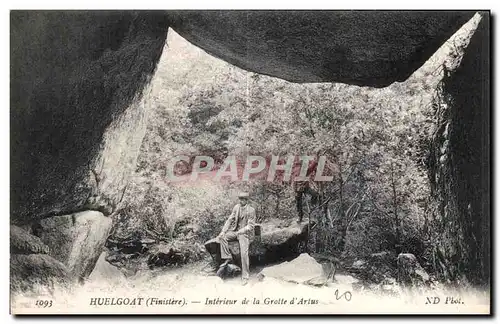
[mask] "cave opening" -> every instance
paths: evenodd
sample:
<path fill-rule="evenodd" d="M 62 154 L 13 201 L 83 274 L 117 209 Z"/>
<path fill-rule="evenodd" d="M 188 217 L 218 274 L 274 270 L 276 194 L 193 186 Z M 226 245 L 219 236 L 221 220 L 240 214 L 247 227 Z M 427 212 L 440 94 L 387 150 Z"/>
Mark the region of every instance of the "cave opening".
<path fill-rule="evenodd" d="M 297 218 L 314 219 L 315 231 L 310 233 L 305 251 L 329 254 L 354 260 L 383 251 L 394 253 L 414 253 L 427 270 L 437 272 L 433 252 L 429 252 L 429 241 L 438 240 L 439 233 L 432 230 L 436 221 L 431 200 L 431 186 L 428 176 L 430 141 L 435 130 L 436 95 L 445 72 L 455 69 L 479 20 L 477 15 L 443 45 L 434 55 L 405 82 L 397 82 L 385 88 L 361 87 L 336 83 L 294 83 L 244 70 L 212 56 L 189 42 L 170 28 L 165 48 L 148 91 L 145 105 L 149 107 L 148 125 L 137 162 L 135 173 L 125 195 L 126 206 L 119 212 L 110 237 L 113 243 L 125 237 L 152 242 L 159 241 L 188 250 L 186 261 L 199 259 L 204 252 L 201 243 L 216 235 L 241 189 L 253 193 L 259 220 L 272 229 L 290 226 Z M 332 180 L 327 183 L 270 181 L 243 181 L 239 178 L 214 181 L 212 176 L 228 156 L 266 155 L 291 153 L 295 156 L 329 155 Z M 169 182 L 168 176 L 172 163 L 168 160 L 180 155 L 192 157 L 177 170 L 179 175 L 188 175 L 182 184 Z M 195 156 L 209 156 L 215 168 L 201 172 L 206 176 L 190 182 Z M 172 263 L 183 262 L 173 258 Z M 197 246 L 189 250 L 186 245 Z M 207 167 L 204 160 L 200 167 Z M 141 243 L 137 249 L 145 249 Z"/>

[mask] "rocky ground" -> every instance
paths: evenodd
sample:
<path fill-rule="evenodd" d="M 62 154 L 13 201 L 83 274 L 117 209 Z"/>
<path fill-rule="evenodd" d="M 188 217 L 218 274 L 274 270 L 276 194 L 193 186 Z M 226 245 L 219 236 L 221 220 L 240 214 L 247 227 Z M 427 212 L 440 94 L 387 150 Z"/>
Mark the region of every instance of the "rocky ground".
<path fill-rule="evenodd" d="M 389 293 L 368 285 L 351 273 L 339 271 L 332 280 L 321 285 L 311 284 L 311 279 L 322 275 L 322 266 L 305 253 L 294 260 L 269 267 L 252 269 L 249 285 L 242 286 L 239 277 L 223 280 L 216 276 L 206 274 L 202 271 L 206 263 L 200 261 L 166 271 L 159 269 L 138 271 L 135 275 L 126 277 L 119 269 L 106 262 L 104 253 L 100 258 L 96 267 L 86 283 L 69 291 L 56 290 L 49 298 L 55 302 L 51 309 L 36 309 L 36 311 L 66 313 L 191 313 L 248 313 L 252 312 L 265 313 L 334 313 L 341 314 L 364 313 L 385 313 L 424 312 L 428 313 L 487 312 L 489 308 L 489 300 L 487 292 L 467 290 L 448 290 L 441 286 L 427 287 L 420 290 L 407 289 L 395 282 Z M 103 306 L 90 305 L 92 298 L 110 298 L 109 302 L 116 304 L 119 299 L 143 298 L 143 305 L 127 306 L 123 305 Z M 29 296 L 18 295 L 13 300 L 13 312 L 34 310 L 26 307 L 35 300 Z M 440 298 L 441 303 L 436 305 L 425 304 L 428 295 Z M 447 297 L 452 297 L 464 304 L 443 304 Z M 179 301 L 180 304 L 154 304 L 152 299 L 168 302 Z M 242 304 L 243 300 L 247 300 L 249 304 Z"/>
<path fill-rule="evenodd" d="M 353 260 L 340 260 L 332 256 L 305 252 L 304 240 L 307 236 L 309 223 L 291 223 L 283 228 L 264 224 L 265 231 L 259 232 L 250 249 L 252 263 L 250 283 L 242 287 L 238 268 L 239 250 L 236 243 L 230 246 L 235 262 L 221 278 L 209 271 L 217 257 L 218 243 L 210 240 L 203 245 L 158 242 L 142 236 L 118 241 L 108 236 L 105 251 L 98 258 L 97 264 L 88 277 L 77 283 L 63 287 L 53 283 L 48 287 L 42 280 L 30 294 L 18 292 L 12 296 L 13 312 L 47 311 L 52 313 L 81 312 L 93 313 L 108 312 L 170 313 L 199 312 L 207 313 L 276 312 L 346 313 L 427 312 L 487 312 L 489 308 L 489 293 L 464 286 L 451 288 L 443 286 L 424 270 L 414 255 L 409 253 L 396 254 L 384 251 Z M 29 256 L 43 257 L 47 247 L 34 237 L 21 234 L 14 243 L 17 252 L 34 251 Z M 92 305 L 91 298 L 109 298 L 109 304 L 118 300 L 140 298 L 147 300 L 154 298 L 161 304 L 143 305 L 139 308 L 124 305 L 102 306 Z M 36 300 L 53 300 L 53 307 L 42 309 L 33 306 Z M 18 273 L 32 273 L 24 259 L 16 263 Z M 53 274 L 44 272 L 34 273 L 35 278 L 52 278 Z M 171 300 L 182 301 L 183 306 L 167 305 Z M 13 234 L 22 229 L 14 228 Z"/>

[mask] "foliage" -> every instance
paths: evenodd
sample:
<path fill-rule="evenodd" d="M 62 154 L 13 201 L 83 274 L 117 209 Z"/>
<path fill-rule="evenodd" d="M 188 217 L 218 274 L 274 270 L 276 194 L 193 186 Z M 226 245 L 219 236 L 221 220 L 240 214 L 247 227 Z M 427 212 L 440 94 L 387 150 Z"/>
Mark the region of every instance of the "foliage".
<path fill-rule="evenodd" d="M 316 223 L 311 234 L 310 246 L 318 252 L 325 252 L 346 257 L 362 257 L 382 250 L 415 253 L 419 259 L 424 256 L 428 237 L 430 192 L 426 162 L 433 123 L 431 111 L 433 94 L 442 75 L 439 69 L 446 55 L 431 60 L 404 83 L 396 83 L 384 89 L 377 89 L 339 84 L 295 84 L 278 79 L 243 71 L 207 55 L 185 43 L 175 34 L 169 33 L 169 44 L 177 45 L 176 49 L 169 48 L 163 57 L 154 81 L 155 106 L 152 110 L 147 134 L 142 146 L 135 179 L 128 191 L 126 200 L 130 202 L 125 223 L 134 223 L 155 233 L 164 240 L 190 240 L 202 242 L 218 234 L 235 201 L 235 193 L 239 190 L 251 191 L 259 221 L 278 218 L 289 219 L 308 217 Z M 331 182 L 310 181 L 295 183 L 281 181 L 217 182 L 206 180 L 180 185 L 166 182 L 167 167 L 171 158 L 179 154 L 212 156 L 219 167 L 226 155 L 234 155 L 243 158 L 249 155 L 296 155 L 327 156 L 327 174 L 334 176 Z"/>

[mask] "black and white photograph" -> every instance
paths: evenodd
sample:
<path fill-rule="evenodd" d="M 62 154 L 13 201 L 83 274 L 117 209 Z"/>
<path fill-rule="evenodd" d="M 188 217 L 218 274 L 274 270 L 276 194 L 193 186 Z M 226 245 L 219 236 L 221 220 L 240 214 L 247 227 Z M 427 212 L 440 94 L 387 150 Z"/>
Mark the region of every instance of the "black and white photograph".
<path fill-rule="evenodd" d="M 491 314 L 491 137 L 490 14 L 489 10 L 20 10 L 10 10 L 10 82 L 9 161 L 10 313 L 14 315 L 110 314 L 211 315 L 319 314 L 340 315 L 487 315 Z"/>

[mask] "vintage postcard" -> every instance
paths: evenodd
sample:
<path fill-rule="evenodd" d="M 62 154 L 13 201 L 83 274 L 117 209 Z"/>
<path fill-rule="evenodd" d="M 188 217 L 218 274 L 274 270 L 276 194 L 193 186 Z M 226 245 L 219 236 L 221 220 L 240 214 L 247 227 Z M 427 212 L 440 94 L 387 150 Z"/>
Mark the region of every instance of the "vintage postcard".
<path fill-rule="evenodd" d="M 490 12 L 484 11 L 333 11 L 252 10 L 59 11 L 12 10 L 10 19 L 10 312 L 17 314 L 490 314 L 491 247 L 490 210 Z"/>

